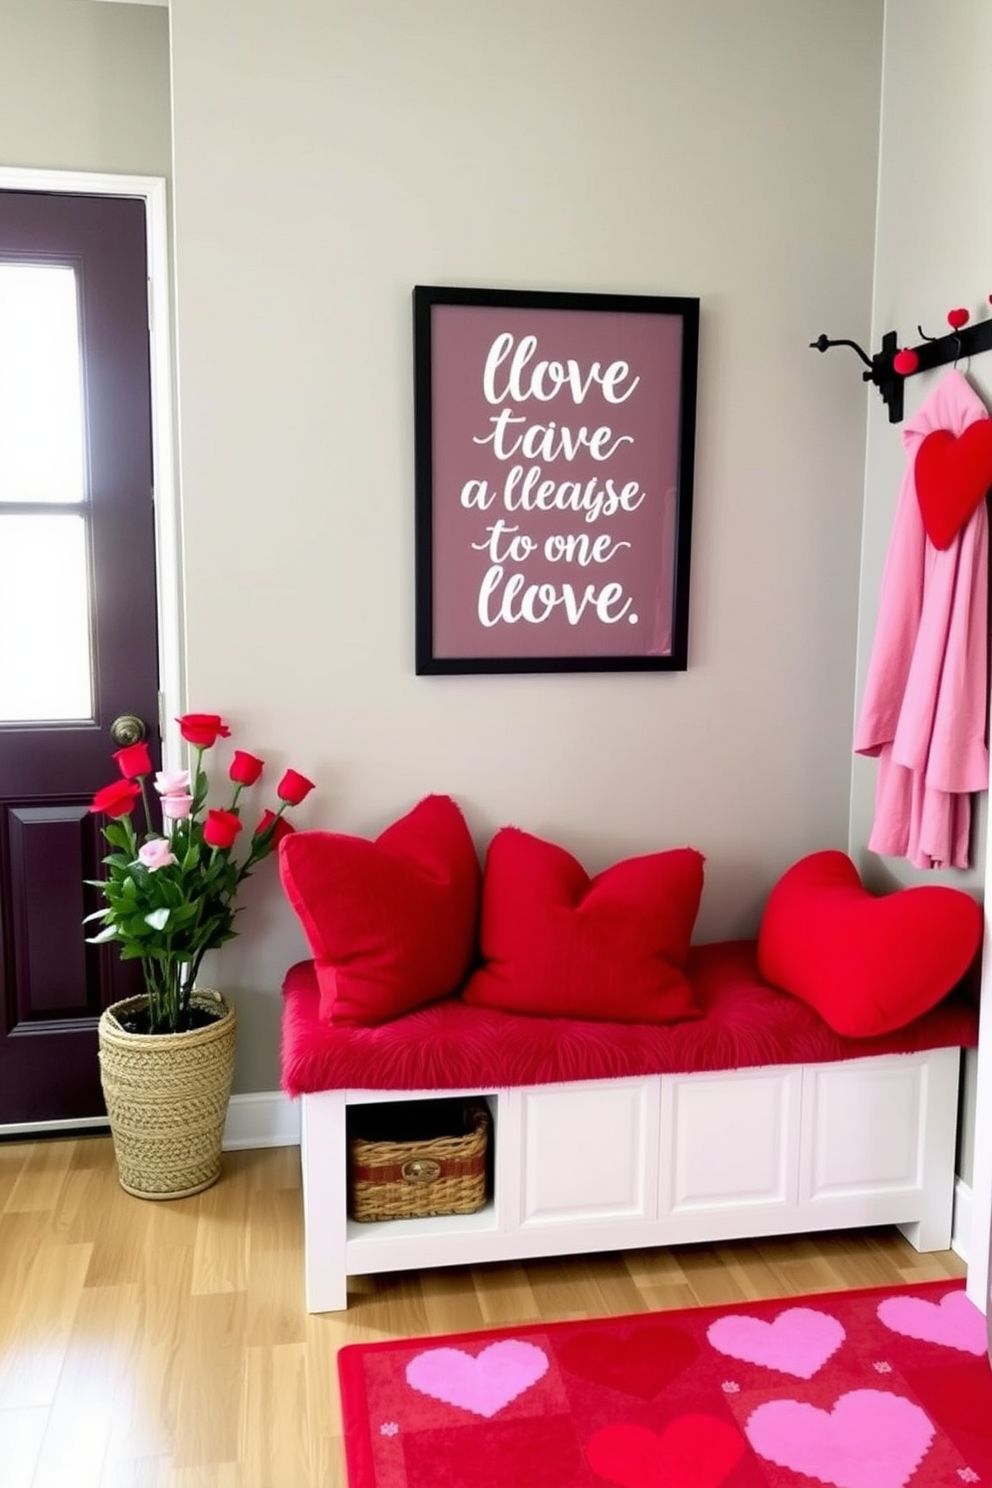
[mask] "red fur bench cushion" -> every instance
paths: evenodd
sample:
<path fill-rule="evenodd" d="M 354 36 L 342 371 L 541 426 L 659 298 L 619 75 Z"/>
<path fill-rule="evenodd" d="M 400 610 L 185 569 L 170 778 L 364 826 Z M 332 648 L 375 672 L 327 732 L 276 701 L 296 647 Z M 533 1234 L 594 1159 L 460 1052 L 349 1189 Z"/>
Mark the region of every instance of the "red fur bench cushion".
<path fill-rule="evenodd" d="M 977 1009 L 957 993 L 901 1029 L 875 1038 L 847 1039 L 834 1032 L 807 1003 L 767 985 L 757 974 L 755 942 L 738 941 L 692 947 L 686 970 L 704 1017 L 671 1024 L 617 1024 L 515 1014 L 470 1006 L 455 996 L 376 1027 L 332 1026 L 319 1019 L 319 990 L 312 961 L 293 966 L 285 978 L 282 1041 L 282 1084 L 290 1096 L 333 1088 L 406 1090 L 425 1089 L 478 1089 L 780 1064 L 813 1063 L 942 1047 L 974 1047 L 977 1042 Z"/>

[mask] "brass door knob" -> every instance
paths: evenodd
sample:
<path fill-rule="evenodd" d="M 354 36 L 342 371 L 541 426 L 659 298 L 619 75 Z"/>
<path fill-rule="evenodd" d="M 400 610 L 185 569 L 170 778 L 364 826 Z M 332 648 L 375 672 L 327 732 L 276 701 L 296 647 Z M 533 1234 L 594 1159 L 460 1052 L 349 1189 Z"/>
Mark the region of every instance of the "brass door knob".
<path fill-rule="evenodd" d="M 110 728 L 110 736 L 114 743 L 121 747 L 126 747 L 134 744 L 146 738 L 146 727 L 143 720 L 138 716 L 130 714 L 124 714 L 116 718 Z"/>

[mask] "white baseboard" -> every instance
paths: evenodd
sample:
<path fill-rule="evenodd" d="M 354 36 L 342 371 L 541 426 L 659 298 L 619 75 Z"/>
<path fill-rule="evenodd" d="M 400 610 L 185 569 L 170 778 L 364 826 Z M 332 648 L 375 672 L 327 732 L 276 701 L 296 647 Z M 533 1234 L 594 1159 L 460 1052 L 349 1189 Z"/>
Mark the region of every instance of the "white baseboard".
<path fill-rule="evenodd" d="M 0 1139 L 29 1140 L 34 1137 L 46 1137 L 91 1130 L 94 1132 L 109 1131 L 109 1123 L 106 1116 L 65 1120 L 44 1120 L 5 1124 L 0 1124 Z"/>
<path fill-rule="evenodd" d="M 964 1182 L 961 1178 L 956 1178 L 955 1185 L 952 1224 L 951 1249 L 967 1264 L 969 1260 L 972 1213 L 972 1190 L 970 1185 Z"/>
<path fill-rule="evenodd" d="M 300 1106 L 281 1092 L 273 1091 L 238 1095 L 233 1095 L 230 1100 L 223 1140 L 223 1149 L 230 1150 L 261 1148 L 300 1144 Z"/>
<path fill-rule="evenodd" d="M 230 1098 L 223 1139 L 224 1150 L 260 1148 L 300 1144 L 300 1107 L 279 1091 L 237 1095 Z M 84 1130 L 110 1132 L 106 1116 L 58 1121 L 33 1121 L 0 1126 L 0 1138 L 25 1139 L 74 1134 Z"/>

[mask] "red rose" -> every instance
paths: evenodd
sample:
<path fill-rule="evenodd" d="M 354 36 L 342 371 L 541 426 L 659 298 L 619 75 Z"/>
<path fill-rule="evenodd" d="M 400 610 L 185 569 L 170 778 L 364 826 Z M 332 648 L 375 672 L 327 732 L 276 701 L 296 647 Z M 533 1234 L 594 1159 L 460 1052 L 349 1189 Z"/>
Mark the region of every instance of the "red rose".
<path fill-rule="evenodd" d="M 251 786 L 258 780 L 264 770 L 264 762 L 250 753 L 240 750 L 235 750 L 229 769 L 229 778 L 233 783 L 244 786 Z"/>
<path fill-rule="evenodd" d="M 146 776 L 152 773 L 153 767 L 147 742 L 142 740 L 122 748 L 113 754 L 113 758 L 118 763 L 122 776 L 129 779 Z"/>
<path fill-rule="evenodd" d="M 287 769 L 279 783 L 276 792 L 279 799 L 293 806 L 298 805 L 314 787 L 314 783 L 293 769 Z"/>
<path fill-rule="evenodd" d="M 112 818 L 117 818 L 131 814 L 136 801 L 140 796 L 140 787 L 132 781 L 121 779 L 97 791 L 89 808 L 90 813 L 103 813 Z"/>
<path fill-rule="evenodd" d="M 177 719 L 183 739 L 197 747 L 204 749 L 212 747 L 219 738 L 230 737 L 230 730 L 218 714 L 189 713 Z"/>
<path fill-rule="evenodd" d="M 269 845 L 274 848 L 286 836 L 296 831 L 295 827 L 282 816 L 278 816 L 270 810 L 266 809 L 263 814 L 253 835 L 256 840 L 271 828 L 273 829 Z"/>
<path fill-rule="evenodd" d="M 207 813 L 203 826 L 203 840 L 209 846 L 223 850 L 231 847 L 243 825 L 239 817 L 234 813 L 223 809 L 211 808 Z"/>

